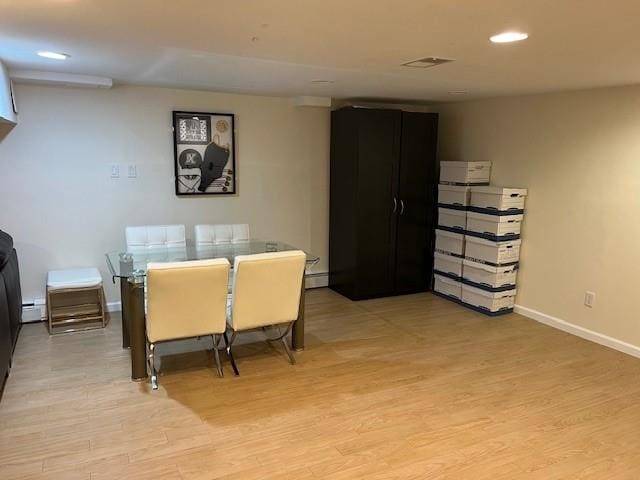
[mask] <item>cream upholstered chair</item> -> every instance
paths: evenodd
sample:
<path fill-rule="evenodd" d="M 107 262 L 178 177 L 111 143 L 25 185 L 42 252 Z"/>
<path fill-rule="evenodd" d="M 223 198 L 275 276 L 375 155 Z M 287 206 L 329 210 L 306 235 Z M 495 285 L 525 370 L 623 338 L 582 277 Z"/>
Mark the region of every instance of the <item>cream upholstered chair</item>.
<path fill-rule="evenodd" d="M 154 363 L 154 352 L 155 344 L 166 341 L 211 335 L 218 375 L 223 376 L 219 355 L 220 342 L 226 329 L 227 293 L 230 265 L 227 259 L 212 259 L 169 263 L 149 263 L 147 269 L 147 279 L 148 301 L 146 320 L 147 339 L 149 344 L 149 360 L 152 388 L 157 390 L 157 379 Z"/>
<path fill-rule="evenodd" d="M 130 226 L 126 227 L 125 231 L 127 252 L 139 254 L 144 251 L 147 263 L 158 262 L 181 261 L 187 259 L 186 246 L 185 225 L 176 224 L 174 225 L 160 225 Z M 145 288 L 145 303 L 147 297 Z"/>
<path fill-rule="evenodd" d="M 239 374 L 231 349 L 233 343 L 238 333 L 247 330 L 262 329 L 266 332 L 269 327 L 278 328 L 278 335 L 274 338 L 266 337 L 269 342 L 280 341 L 291 363 L 295 364 L 295 360 L 286 343 L 286 337 L 298 316 L 301 291 L 306 261 L 306 254 L 298 249 L 293 251 L 238 256 L 234 259 L 234 277 L 229 319 L 230 326 L 233 332 L 230 340 L 225 336 L 227 353 L 235 374 Z M 284 326 L 284 332 L 279 328 Z"/>
<path fill-rule="evenodd" d="M 249 224 L 209 225 L 200 224 L 202 225 L 196 225 L 194 230 L 195 236 L 195 243 L 197 247 L 203 247 L 217 245 L 244 243 L 248 243 L 250 239 Z"/>
<path fill-rule="evenodd" d="M 167 247 L 171 248 L 176 247 L 186 247 L 185 225 L 155 225 L 151 226 L 130 226 L 125 229 L 127 250 L 129 251 Z"/>
<path fill-rule="evenodd" d="M 194 236 L 197 256 L 206 258 L 211 255 L 210 250 L 214 248 L 219 252 L 221 247 L 224 248 L 224 245 L 233 245 L 233 251 L 237 254 L 245 252 L 239 251 L 239 244 L 246 244 L 248 254 L 250 237 L 249 228 L 249 224 L 219 224 L 215 225 L 201 224 L 194 227 Z M 232 271 L 231 276 L 235 274 Z M 230 293 L 231 287 L 228 288 Z"/>

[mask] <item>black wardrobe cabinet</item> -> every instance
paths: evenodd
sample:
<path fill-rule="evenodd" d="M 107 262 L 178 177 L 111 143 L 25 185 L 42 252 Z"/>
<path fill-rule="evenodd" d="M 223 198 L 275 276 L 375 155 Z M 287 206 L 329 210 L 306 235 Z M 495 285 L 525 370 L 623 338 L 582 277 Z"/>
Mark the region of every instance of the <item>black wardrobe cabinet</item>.
<path fill-rule="evenodd" d="M 433 263 L 433 248 L 436 213 L 438 168 L 436 160 L 437 128 L 438 114 L 409 112 L 394 110 L 347 107 L 331 112 L 329 287 L 348 298 L 355 300 L 424 291 L 430 289 Z"/>

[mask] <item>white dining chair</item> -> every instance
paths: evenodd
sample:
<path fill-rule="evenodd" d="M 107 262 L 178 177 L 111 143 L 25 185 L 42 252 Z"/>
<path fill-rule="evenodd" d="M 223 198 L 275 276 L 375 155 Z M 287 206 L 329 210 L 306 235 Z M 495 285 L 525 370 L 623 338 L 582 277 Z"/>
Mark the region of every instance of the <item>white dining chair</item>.
<path fill-rule="evenodd" d="M 154 358 L 155 345 L 160 342 L 212 335 L 214 353 L 218 375 L 224 377 L 219 355 L 220 344 L 226 329 L 227 291 L 230 262 L 226 259 L 217 259 L 178 262 L 172 263 L 149 263 L 147 267 L 147 285 L 148 295 L 146 319 L 146 327 L 148 347 L 148 357 L 152 389 L 158 389 Z"/>
<path fill-rule="evenodd" d="M 230 309 L 228 321 L 232 332 L 231 340 L 225 336 L 227 354 L 235 374 L 240 375 L 232 353 L 231 347 L 239 332 L 251 330 L 263 329 L 267 335 L 267 342 L 281 342 L 290 362 L 295 365 L 295 359 L 286 343 L 286 338 L 298 316 L 301 291 L 306 261 L 306 254 L 300 250 L 237 256 L 234 262 L 234 276 Z M 271 338 L 267 333 L 270 328 L 277 329 L 277 335 Z"/>
<path fill-rule="evenodd" d="M 247 243 L 250 241 L 250 233 L 248 224 L 221 224 L 215 225 L 201 224 L 195 226 L 194 233 L 195 243 L 197 247 L 202 247 L 228 244 Z"/>
<path fill-rule="evenodd" d="M 147 226 L 128 226 L 125 230 L 127 251 L 132 251 L 165 247 L 186 247 L 185 225 L 149 225 Z"/>

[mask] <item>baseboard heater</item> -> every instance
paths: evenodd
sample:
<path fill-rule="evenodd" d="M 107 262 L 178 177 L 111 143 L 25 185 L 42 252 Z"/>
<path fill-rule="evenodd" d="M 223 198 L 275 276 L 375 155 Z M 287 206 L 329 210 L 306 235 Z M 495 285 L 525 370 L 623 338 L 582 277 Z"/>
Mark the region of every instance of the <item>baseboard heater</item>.
<path fill-rule="evenodd" d="M 328 272 L 319 272 L 315 273 L 305 274 L 305 288 L 308 289 L 327 287 L 328 285 Z"/>
<path fill-rule="evenodd" d="M 44 299 L 37 299 L 32 302 L 28 302 L 22 303 L 22 314 L 21 323 L 27 323 L 38 322 L 46 320 L 46 304 Z"/>

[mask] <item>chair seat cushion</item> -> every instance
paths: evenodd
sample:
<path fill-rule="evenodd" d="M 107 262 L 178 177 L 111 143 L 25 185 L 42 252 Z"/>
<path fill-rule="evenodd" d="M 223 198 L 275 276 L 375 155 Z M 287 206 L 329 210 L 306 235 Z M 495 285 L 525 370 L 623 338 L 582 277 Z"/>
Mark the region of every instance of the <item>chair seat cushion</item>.
<path fill-rule="evenodd" d="M 102 278 L 98 269 L 94 267 L 84 268 L 62 270 L 48 271 L 47 284 L 48 289 L 84 288 L 89 287 L 98 286 L 102 284 Z"/>

